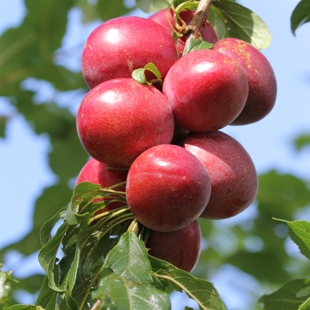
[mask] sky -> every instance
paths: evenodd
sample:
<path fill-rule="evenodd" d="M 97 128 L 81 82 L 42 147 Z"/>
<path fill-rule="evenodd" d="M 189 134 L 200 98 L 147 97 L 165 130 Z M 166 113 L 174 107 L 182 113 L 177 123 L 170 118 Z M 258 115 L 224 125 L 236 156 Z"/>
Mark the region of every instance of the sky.
<path fill-rule="evenodd" d="M 310 132 L 310 107 L 309 103 L 310 93 L 310 42 L 309 37 L 310 25 L 305 25 L 298 29 L 295 38 L 290 29 L 290 15 L 299 0 L 270 1 L 266 0 L 245 0 L 239 2 L 256 13 L 265 21 L 271 32 L 273 39 L 269 48 L 262 51 L 272 65 L 277 79 L 278 91 L 275 107 L 267 117 L 254 124 L 243 126 L 228 126 L 222 130 L 231 135 L 243 145 L 251 156 L 259 174 L 267 172 L 271 169 L 276 169 L 282 173 L 291 173 L 306 179 L 310 180 L 310 171 L 309 148 L 297 154 L 292 145 L 293 139 L 304 132 Z M 47 155 L 49 148 L 48 137 L 43 135 L 39 136 L 35 135 L 22 117 L 15 113 L 14 109 L 10 109 L 4 100 L 0 96 L 0 115 L 4 112 L 13 115 L 7 127 L 6 139 L 0 139 L 0 171 L 1 205 L 0 228 L 0 248 L 19 239 L 31 229 L 31 221 L 34 202 L 41 193 L 44 187 L 51 185 L 55 179 L 46 162 Z M 6 28 L 19 25 L 25 13 L 22 0 L 0 1 L 0 36 Z M 80 21 L 81 13 L 75 10 L 70 13 L 70 21 L 67 34 L 64 40 L 64 48 L 69 48 L 84 43 L 87 36 L 94 28 L 96 23 L 82 28 Z M 33 257 L 24 260 L 14 253 L 7 258 L 9 269 L 14 269 L 17 275 L 25 275 L 33 270 L 37 270 L 38 266 Z M 41 89 L 38 96 L 42 98 L 49 98 L 55 94 L 52 89 L 45 85 L 29 80 L 24 84 L 24 88 Z M 73 92 L 65 97 L 60 94 L 56 94 L 64 106 L 76 112 L 80 98 Z M 226 274 L 229 283 L 234 274 L 232 270 L 223 268 L 218 275 Z M 79 57 L 72 59 L 69 65 L 77 70 L 80 66 Z M 222 290 L 220 280 L 218 284 L 217 288 Z M 15 193 L 17 188 L 19 193 L 17 198 Z M 58 59 L 60 64 L 63 59 Z"/>

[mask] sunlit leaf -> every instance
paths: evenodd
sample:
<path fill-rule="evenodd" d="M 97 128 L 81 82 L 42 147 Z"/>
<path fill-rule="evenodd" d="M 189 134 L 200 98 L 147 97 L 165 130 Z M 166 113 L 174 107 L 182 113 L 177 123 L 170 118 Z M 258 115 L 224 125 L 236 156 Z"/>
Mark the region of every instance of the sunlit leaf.
<path fill-rule="evenodd" d="M 297 151 L 299 151 L 305 148 L 305 147 L 310 146 L 310 135 L 309 133 L 305 133 L 301 135 L 300 135 L 294 140 L 294 144 Z"/>
<path fill-rule="evenodd" d="M 213 1 L 211 8 L 216 15 L 221 19 L 226 28 L 225 37 L 236 37 L 248 42 L 254 46 L 259 49 L 263 49 L 267 48 L 270 44 L 271 40 L 271 36 L 270 32 L 268 28 L 262 19 L 256 14 L 250 10 L 244 7 L 237 3 L 228 1 Z"/>
<path fill-rule="evenodd" d="M 145 247 L 143 242 L 138 238 L 134 232 L 129 231 L 122 235 L 119 241 L 115 247 L 110 251 L 106 257 L 104 265 L 105 268 L 111 268 L 115 274 L 140 284 L 150 283 L 153 282 L 151 275 L 151 267 Z"/>
<path fill-rule="evenodd" d="M 304 220 L 300 220 L 296 221 L 284 221 L 287 225 L 290 238 L 295 242 L 300 250 L 301 253 L 310 260 L 310 223 Z M 279 220 L 282 221 L 284 220 Z"/>
<path fill-rule="evenodd" d="M 116 275 L 113 273 L 101 279 L 98 289 L 93 294 L 93 298 L 97 298 L 101 300 L 101 305 L 102 309 L 140 309 L 151 310 L 155 309 L 160 310 L 167 310 L 171 309 L 169 294 L 158 290 L 153 285 L 135 283 L 128 279 Z"/>
<path fill-rule="evenodd" d="M 149 256 L 153 271 L 153 276 L 159 279 L 163 279 L 167 281 L 174 286 L 174 288 L 180 291 L 185 291 L 187 295 L 198 303 L 200 309 L 205 310 L 214 309 L 221 310 L 225 310 L 227 309 L 224 303 L 218 293 L 213 284 L 203 279 L 196 278 L 189 273 L 177 268 L 171 264 L 165 261 Z"/>
<path fill-rule="evenodd" d="M 291 16 L 291 30 L 294 35 L 296 34 L 296 32 L 297 28 L 310 21 L 310 0 L 301 0 L 294 9 Z"/>
<path fill-rule="evenodd" d="M 273 293 L 266 295 L 262 296 L 258 301 L 263 304 L 265 310 L 304 310 L 309 309 L 310 287 L 310 279 L 308 278 L 306 279 L 296 279 L 288 282 L 284 285 L 278 290 Z"/>
<path fill-rule="evenodd" d="M 160 10 L 166 8 L 170 7 L 172 0 L 137 0 L 137 6 L 143 11 L 147 13 L 155 12 Z"/>

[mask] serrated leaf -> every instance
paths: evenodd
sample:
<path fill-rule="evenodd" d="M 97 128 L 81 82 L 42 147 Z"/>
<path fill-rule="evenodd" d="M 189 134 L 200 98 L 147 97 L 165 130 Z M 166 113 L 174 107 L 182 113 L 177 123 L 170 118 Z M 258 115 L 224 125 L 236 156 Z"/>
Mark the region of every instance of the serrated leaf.
<path fill-rule="evenodd" d="M 293 221 L 289 221 L 279 220 L 286 223 L 288 228 L 288 232 L 290 237 L 297 245 L 300 251 L 304 256 L 310 260 L 310 223 L 304 220 Z"/>
<path fill-rule="evenodd" d="M 151 275 L 151 266 L 148 257 L 147 251 L 143 242 L 137 237 L 135 233 L 131 231 L 127 231 L 127 232 L 123 234 L 117 244 L 113 248 L 107 255 L 105 259 L 104 266 L 106 268 L 111 268 L 116 275 L 123 277 L 140 284 L 145 284 L 153 282 Z"/>
<path fill-rule="evenodd" d="M 310 296 L 310 278 L 304 279 L 297 279 L 289 281 L 278 290 L 273 293 L 266 295 L 262 296 L 258 301 L 263 304 L 265 310 L 304 310 L 309 309 L 309 304 L 308 300 Z"/>
<path fill-rule="evenodd" d="M 247 8 L 237 3 L 228 1 L 213 1 L 211 7 L 213 11 L 221 20 L 224 24 L 226 28 L 226 33 L 223 35 L 226 37 L 235 37 L 243 40 L 251 44 L 258 49 L 265 49 L 270 45 L 271 41 L 271 36 L 270 32 L 268 28 L 262 19 L 256 14 Z"/>
<path fill-rule="evenodd" d="M 64 292 L 65 290 L 59 288 L 58 284 L 56 284 L 55 277 L 55 265 L 57 260 L 56 256 L 61 243 L 67 230 L 69 226 L 67 222 L 64 222 L 58 229 L 54 237 L 47 242 L 41 249 L 39 253 L 39 261 L 42 267 L 46 273 L 48 277 L 49 281 L 49 284 L 52 289 L 59 292 Z"/>
<path fill-rule="evenodd" d="M 113 273 L 102 279 L 96 291 L 92 293 L 93 298 L 100 299 L 101 303 L 101 309 L 133 309 L 154 310 L 152 309 L 161 310 L 167 310 L 171 309 L 169 294 L 165 292 L 157 290 L 154 286 L 145 284 L 142 285 L 138 283 L 133 282 L 129 279 L 118 276 Z"/>
<path fill-rule="evenodd" d="M 294 9 L 291 16 L 291 30 L 294 35 L 295 35 L 297 28 L 310 21 L 310 0 L 301 0 Z"/>
<path fill-rule="evenodd" d="M 36 305 L 43 307 L 46 310 L 54 310 L 55 308 L 57 296 L 57 292 L 56 292 L 49 287 L 47 277 L 45 277 L 43 281 L 36 301 Z"/>
<path fill-rule="evenodd" d="M 187 272 L 180 269 L 165 261 L 161 260 L 149 255 L 150 260 L 153 272 L 153 276 L 158 278 L 163 279 L 169 282 L 179 291 L 185 291 L 188 296 L 197 302 L 201 310 L 208 310 L 212 309 L 221 310 L 227 310 L 225 305 L 218 293 L 213 284 L 203 279 L 197 278 Z"/>
<path fill-rule="evenodd" d="M 186 55 L 186 54 L 196 50 L 211 49 L 213 46 L 213 44 L 205 41 L 201 38 L 195 39 L 191 36 L 186 40 L 186 43 L 183 52 L 182 56 Z"/>
<path fill-rule="evenodd" d="M 147 13 L 149 13 L 170 7 L 172 0 L 137 0 L 136 3 L 137 3 L 137 7 L 139 8 L 143 11 Z"/>

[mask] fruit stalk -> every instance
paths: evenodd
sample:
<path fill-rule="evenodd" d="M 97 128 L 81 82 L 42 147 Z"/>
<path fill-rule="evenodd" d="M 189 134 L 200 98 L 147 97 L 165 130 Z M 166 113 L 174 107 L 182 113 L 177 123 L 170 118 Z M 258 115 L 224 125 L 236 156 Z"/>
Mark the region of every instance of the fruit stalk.
<path fill-rule="evenodd" d="M 210 8 L 212 1 L 213 0 L 200 0 L 199 4 L 197 8 L 193 18 L 188 27 L 191 31 L 191 35 L 195 40 L 201 37 L 200 32 L 201 27 L 202 27 L 208 18 L 210 12 Z"/>

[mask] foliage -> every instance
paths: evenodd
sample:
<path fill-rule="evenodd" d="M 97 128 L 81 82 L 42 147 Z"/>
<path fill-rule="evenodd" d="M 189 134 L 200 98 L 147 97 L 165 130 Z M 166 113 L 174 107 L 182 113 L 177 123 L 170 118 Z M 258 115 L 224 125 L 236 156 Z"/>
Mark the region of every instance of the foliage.
<path fill-rule="evenodd" d="M 47 160 L 58 180 L 52 186 L 45 188 L 35 205 L 32 230 L 20 240 L 0 250 L 0 262 L 5 261 L 5 255 L 12 249 L 27 257 L 41 248 L 39 259 L 47 274 L 46 278 L 38 274 L 14 282 L 11 273 L 0 272 L 0 309 L 5 309 L 10 304 L 16 303 L 16 292 L 21 289 L 34 294 L 40 291 L 36 305 L 13 305 L 8 309 L 55 309 L 56 301 L 63 302 L 61 309 L 76 309 L 76 303 L 90 296 L 86 292 L 79 294 L 89 284 L 85 275 L 88 270 L 97 274 L 96 287 L 91 295 L 107 307 L 112 300 L 127 308 L 138 302 L 140 308 L 147 309 L 140 296 L 151 296 L 162 309 L 169 308 L 169 293 L 171 289 L 184 290 L 199 303 L 202 309 L 225 309 L 216 289 L 205 278 L 210 278 L 214 269 L 226 264 L 234 266 L 254 277 L 264 286 L 276 288 L 286 282 L 277 292 L 259 298 L 265 309 L 309 309 L 309 279 L 303 276 L 309 272 L 308 261 L 288 255 L 284 246 L 287 241 L 286 225 L 290 236 L 305 256 L 309 259 L 309 223 L 295 220 L 296 212 L 308 208 L 310 191 L 307 181 L 291 175 L 283 175 L 274 170 L 260 176 L 260 190 L 257 199 L 256 213 L 239 225 L 201 221 L 203 237 L 207 245 L 203 250 L 194 274 L 199 280 L 167 263 L 149 256 L 141 240 L 131 230 L 127 231 L 131 217 L 124 210 L 124 217 L 127 221 L 123 231 L 109 231 L 114 234 L 124 234 L 101 267 L 100 254 L 102 243 L 109 242 L 112 249 L 117 240 L 92 234 L 102 223 L 87 229 L 85 224 L 89 218 L 89 213 L 76 213 L 73 207 L 75 199 L 82 193 L 89 211 L 99 206 L 89 203 L 89 190 L 101 193 L 99 189 L 81 187 L 81 191 L 66 208 L 73 191 L 69 185 L 86 161 L 88 157 L 81 145 L 76 134 L 74 113 L 59 104 L 56 94 L 78 90 L 80 95 L 87 92 L 81 73 L 60 64 L 57 59 L 62 58 L 64 64 L 75 53 L 81 54 L 81 45 L 69 53 L 61 48 L 68 21 L 68 15 L 72 9 L 81 10 L 85 24 L 95 20 L 105 20 L 131 12 L 136 7 L 126 7 L 121 0 L 92 2 L 85 0 L 30 0 L 24 0 L 27 13 L 20 26 L 8 29 L 0 38 L 0 95 L 23 116 L 35 133 L 48 135 L 51 147 Z M 267 27 L 255 13 L 233 1 L 213 1 L 210 19 L 220 37 L 238 36 L 260 48 L 265 48 L 270 44 L 271 37 Z M 310 20 L 310 1 L 302 0 L 293 11 L 291 18 L 291 28 L 294 35 L 299 27 Z M 49 102 L 37 101 L 36 92 L 27 88 L 27 82 L 31 79 L 40 83 L 48 83 L 54 90 L 56 100 Z M 137 0 L 137 6 L 147 13 L 167 6 L 169 0 Z M 5 125 L 13 116 L 0 114 L 0 137 L 5 137 Z M 309 133 L 296 138 L 296 148 L 300 149 L 309 144 Z M 136 260 L 142 260 L 143 268 L 133 276 L 132 270 Z M 59 218 L 67 220 L 58 229 L 53 238 L 49 237 L 55 225 L 59 225 Z M 139 257 L 118 256 L 131 251 L 136 246 Z M 67 256 L 63 258 L 56 257 L 61 244 Z M 232 246 L 228 247 L 223 241 L 228 235 Z M 86 260 L 89 250 L 94 254 L 91 261 Z M 75 246 L 73 241 L 81 237 L 80 245 Z M 277 221 L 272 218 L 285 218 L 285 222 Z M 158 294 L 165 286 L 167 293 Z M 120 301 L 118 293 L 126 298 Z M 205 299 L 209 304 L 204 306 Z"/>

